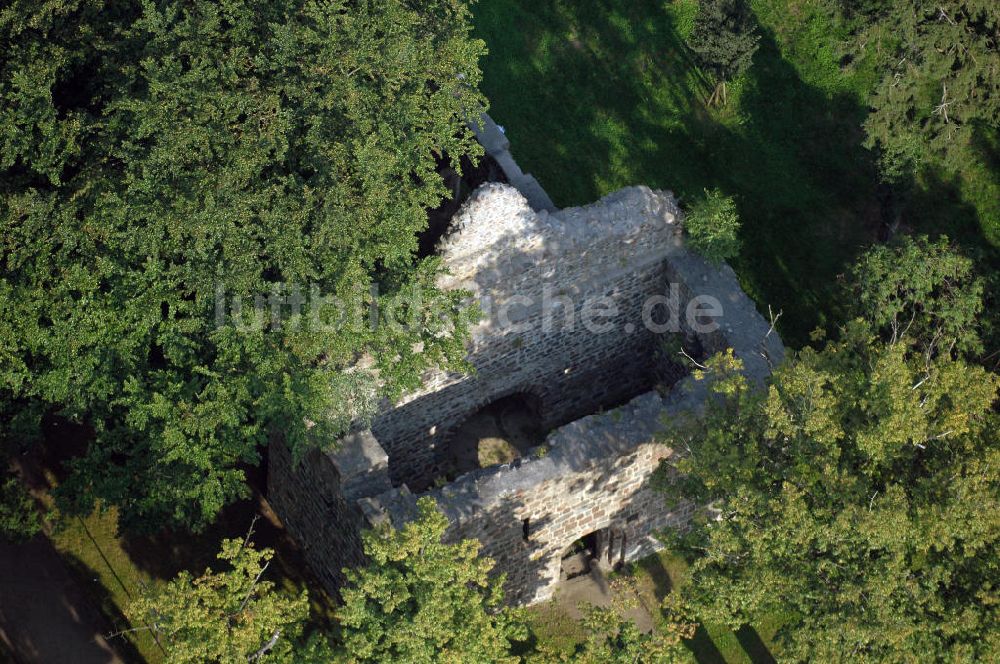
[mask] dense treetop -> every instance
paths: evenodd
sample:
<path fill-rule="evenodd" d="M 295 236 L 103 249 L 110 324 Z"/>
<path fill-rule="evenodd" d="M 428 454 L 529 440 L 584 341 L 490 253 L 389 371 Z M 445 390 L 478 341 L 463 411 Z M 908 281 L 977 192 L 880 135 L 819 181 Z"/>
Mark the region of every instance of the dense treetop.
<path fill-rule="evenodd" d="M 691 583 L 683 589 L 690 608 L 705 619 L 738 626 L 763 615 L 782 616 L 786 622 L 777 636 L 787 661 L 983 661 L 1000 649 L 1000 568 L 995 553 L 1000 542 L 1000 424 L 994 409 L 1000 390 L 1000 376 L 965 361 L 956 349 L 976 345 L 973 315 L 982 286 L 968 274 L 968 265 L 945 244 L 918 240 L 872 250 L 857 265 L 859 311 L 873 314 L 847 324 L 835 338 L 798 351 L 776 369 L 767 392 L 750 391 L 732 354 L 717 356 L 701 374 L 719 395 L 703 416 L 671 431 L 673 447 L 690 452 L 663 478 L 669 494 L 707 505 L 703 517 L 677 541 L 695 557 Z"/>
<path fill-rule="evenodd" d="M 306 637 L 303 633 L 309 611 L 306 592 L 296 596 L 281 591 L 266 577 L 274 552 L 269 549 L 256 550 L 248 534 L 247 538 L 223 540 L 218 557 L 226 567 L 219 571 L 208 569 L 196 578 L 186 571 L 161 586 L 145 586 L 126 609 L 135 630 L 149 630 L 163 649 L 165 663 L 183 664 L 263 662 L 295 664 L 330 662 L 332 655 L 325 637 L 315 633 Z"/>
<path fill-rule="evenodd" d="M 120 505 L 126 527 L 156 528 L 170 521 L 200 527 L 243 488 L 239 463 L 253 463 L 270 430 L 280 429 L 294 448 L 313 440 L 326 441 L 374 401 L 376 378 L 389 395 L 415 383 L 423 367 L 460 360 L 463 319 L 457 297 L 433 290 L 434 261 L 415 259 L 416 235 L 426 224 L 426 210 L 447 194 L 435 170 L 438 161 L 479 150 L 462 120 L 484 103 L 477 90 L 482 43 L 469 37 L 468 10 L 459 0 L 216 2 L 106 2 L 99 0 L 15 1 L 0 9 L 0 401 L 8 433 L 26 431 L 47 409 L 88 423 L 96 436 L 63 491 L 84 509 L 98 497 Z M 408 325 L 333 324 L 334 306 L 306 307 L 292 318 L 293 284 L 306 296 L 310 287 L 370 310 L 373 302 L 422 287 L 422 302 L 400 309 Z M 265 298 L 276 292 L 290 299 L 276 310 L 280 327 L 245 325 L 254 296 Z M 226 312 L 242 300 L 244 325 L 216 323 L 216 304 L 222 295 Z M 371 358 L 370 369 L 344 373 L 363 353 Z"/>
<path fill-rule="evenodd" d="M 877 2 L 859 3 L 855 10 L 864 17 L 859 50 L 870 44 L 878 51 L 882 77 L 871 99 L 872 111 L 865 123 L 870 146 L 879 148 L 885 173 L 889 179 L 898 179 L 931 162 L 942 160 L 953 169 L 962 167 L 967 160 L 974 133 L 1000 126 L 1000 10 L 993 0 L 948 0 L 941 2 L 912 0 L 904 2 Z"/>
<path fill-rule="evenodd" d="M 411 664 L 439 662 L 489 662 L 513 664 L 520 660 L 511 654 L 512 642 L 527 638 L 522 612 L 503 606 L 503 576 L 489 576 L 494 563 L 491 559 L 479 557 L 480 542 L 469 539 L 456 543 L 442 542 L 448 523 L 431 498 L 425 497 L 418 502 L 419 516 L 398 530 L 372 531 L 364 536 L 364 549 L 371 562 L 364 568 L 348 571 L 349 586 L 343 590 L 343 606 L 338 613 L 345 661 L 361 663 Z"/>

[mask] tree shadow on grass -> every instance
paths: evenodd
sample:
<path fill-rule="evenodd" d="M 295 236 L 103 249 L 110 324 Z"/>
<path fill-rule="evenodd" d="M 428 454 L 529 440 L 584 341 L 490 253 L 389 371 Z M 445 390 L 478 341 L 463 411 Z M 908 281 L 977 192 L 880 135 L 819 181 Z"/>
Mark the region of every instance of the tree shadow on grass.
<path fill-rule="evenodd" d="M 157 650 L 166 655 L 163 644 L 159 644 L 151 632 L 145 635 L 133 634 L 118 634 L 139 626 L 133 626 L 122 613 L 108 589 L 98 582 L 99 574 L 83 561 L 72 554 L 62 553 L 61 557 L 77 578 L 86 588 L 88 594 L 100 607 L 101 612 L 111 624 L 113 631 L 104 635 L 115 650 L 125 661 L 139 663 L 146 661 L 134 642 L 140 638 L 148 643 L 148 648 Z M 137 592 L 139 588 L 133 588 L 126 591 Z"/>
<path fill-rule="evenodd" d="M 538 178 L 559 205 L 582 204 L 625 185 L 642 184 L 675 191 L 684 202 L 715 186 L 736 197 L 743 222 L 743 252 L 734 263 L 745 287 L 763 309 L 769 304 L 785 311 L 780 327 L 788 342 L 802 344 L 815 326 L 834 327 L 842 318 L 836 281 L 863 246 L 874 240 L 881 222 L 873 157 L 861 144 L 864 108 L 849 94 L 830 95 L 804 82 L 782 55 L 772 35 L 765 31 L 753 66 L 728 108 L 711 110 L 703 106 L 711 85 L 697 72 L 664 4 L 650 1 L 590 0 L 568 3 L 544 0 L 530 3 L 511 0 L 477 6 L 477 27 L 492 51 L 484 63 L 484 89 L 491 100 L 494 119 L 506 126 L 515 157 Z"/>
<path fill-rule="evenodd" d="M 725 664 L 730 658 L 741 652 L 754 664 L 775 664 L 775 659 L 754 626 L 746 625 L 734 632 L 717 628 L 710 631 L 704 624 L 698 624 L 693 637 L 683 643 L 699 664 Z M 667 594 L 675 589 L 677 583 L 681 583 L 684 572 L 678 565 L 689 564 L 678 559 L 669 558 L 666 563 L 662 553 L 641 559 L 636 564 L 653 583 L 653 591 L 656 599 L 662 601 Z"/>
<path fill-rule="evenodd" d="M 698 664 L 727 664 L 727 661 L 720 650 L 716 646 L 714 642 L 703 625 L 699 624 L 693 637 L 684 642 L 685 647 L 691 652 Z"/>
<path fill-rule="evenodd" d="M 308 587 L 312 619 L 318 626 L 329 627 L 336 604 L 309 571 L 301 550 L 259 493 L 255 492 L 251 497 L 236 502 L 224 508 L 212 526 L 201 533 L 190 533 L 165 530 L 153 535 L 128 537 L 123 540 L 123 547 L 134 565 L 157 579 L 170 580 L 184 569 L 197 576 L 209 568 L 216 572 L 225 569 L 217 557 L 223 538 L 245 538 L 252 525 L 253 531 L 251 539 L 257 549 L 269 548 L 277 552 L 269 568 L 268 578 L 281 588 L 294 592 Z"/>
<path fill-rule="evenodd" d="M 756 630 L 751 625 L 745 625 L 735 632 L 737 639 L 753 664 L 777 664 L 776 660 L 767 647 Z"/>
<path fill-rule="evenodd" d="M 208 567 L 219 571 L 221 564 L 216 557 L 223 538 L 243 538 L 254 523 L 254 544 L 259 548 L 273 548 L 277 553 L 269 569 L 269 578 L 281 587 L 294 592 L 308 586 L 313 621 L 322 626 L 328 625 L 334 609 L 334 602 L 308 572 L 300 549 L 256 488 L 265 486 L 266 450 L 260 467 L 244 467 L 252 490 L 250 496 L 226 506 L 212 525 L 200 534 L 167 529 L 152 535 L 134 536 L 120 533 L 122 547 L 128 556 L 128 563 L 159 580 L 172 580 L 182 569 L 198 576 Z M 37 492 L 53 492 L 67 475 L 66 461 L 83 453 L 94 437 L 90 427 L 74 423 L 58 416 L 47 416 L 44 421 L 42 442 L 16 458 L 17 464 L 30 487 Z M 91 544 L 100 555 L 104 555 L 100 542 L 91 536 Z M 118 572 L 108 561 L 108 566 L 116 576 Z"/>
<path fill-rule="evenodd" d="M 48 536 L 40 533 L 30 540 L 16 545 L 0 543 L 0 647 L 5 640 L 20 662 L 72 661 L 83 663 L 104 663 L 112 661 L 143 662 L 142 656 L 130 640 L 108 637 L 111 632 L 126 628 L 127 624 L 109 592 L 95 580 L 100 576 L 85 563 L 73 555 L 57 550 Z"/>

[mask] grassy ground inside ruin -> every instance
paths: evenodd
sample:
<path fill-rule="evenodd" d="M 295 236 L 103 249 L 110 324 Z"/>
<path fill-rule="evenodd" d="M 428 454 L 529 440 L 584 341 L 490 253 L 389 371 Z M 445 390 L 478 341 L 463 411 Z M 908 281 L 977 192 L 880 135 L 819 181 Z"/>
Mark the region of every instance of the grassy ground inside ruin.
<path fill-rule="evenodd" d="M 787 344 L 799 347 L 816 326 L 831 327 L 842 319 L 840 277 L 859 251 L 876 239 L 882 216 L 872 154 L 862 147 L 865 94 L 877 80 L 872 66 L 863 60 L 842 68 L 835 44 L 847 37 L 846 30 L 805 0 L 751 0 L 764 34 L 749 75 L 729 86 L 728 103 L 720 109 L 705 106 L 713 85 L 694 65 L 682 42 L 697 8 L 694 0 L 492 0 L 474 5 L 476 33 L 487 42 L 483 88 L 491 102 L 491 114 L 506 130 L 514 155 L 524 170 L 534 174 L 559 206 L 582 205 L 621 187 L 638 183 L 674 191 L 683 203 L 714 186 L 736 197 L 743 224 L 743 251 L 733 263 L 744 288 L 765 312 L 768 304 L 785 313 L 779 325 Z M 964 181 L 930 183 L 935 195 L 920 203 L 927 231 L 944 231 L 981 247 L 1000 242 L 1000 225 L 989 183 L 997 174 L 972 168 Z"/>

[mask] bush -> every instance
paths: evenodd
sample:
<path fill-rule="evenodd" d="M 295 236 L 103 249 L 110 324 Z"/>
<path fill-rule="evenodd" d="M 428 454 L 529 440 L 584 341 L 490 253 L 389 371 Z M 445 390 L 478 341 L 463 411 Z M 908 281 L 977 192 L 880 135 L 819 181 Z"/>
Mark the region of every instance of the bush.
<path fill-rule="evenodd" d="M 41 528 L 41 522 L 34 502 L 30 495 L 15 476 L 5 473 L 0 476 L 0 541 L 4 542 L 17 543 L 25 541 L 34 536 Z"/>
<path fill-rule="evenodd" d="M 734 199 L 724 195 L 719 189 L 705 190 L 705 195 L 694 204 L 686 215 L 685 226 L 688 236 L 688 243 L 693 249 L 715 265 L 737 255 L 740 249 L 740 242 L 739 238 L 740 222 Z"/>

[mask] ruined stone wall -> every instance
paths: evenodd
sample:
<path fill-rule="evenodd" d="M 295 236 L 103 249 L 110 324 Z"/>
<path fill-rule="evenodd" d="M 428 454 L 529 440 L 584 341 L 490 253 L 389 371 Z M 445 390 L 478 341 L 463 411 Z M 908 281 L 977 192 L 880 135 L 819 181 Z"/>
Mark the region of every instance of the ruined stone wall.
<path fill-rule="evenodd" d="M 652 472 L 673 452 L 657 441 L 659 432 L 673 420 L 698 411 L 705 401 L 704 383 L 686 376 L 665 394 L 651 389 L 653 377 L 669 372 L 656 351 L 665 338 L 642 324 L 644 298 L 669 292 L 669 283 L 676 283 L 682 309 L 694 296 L 711 296 L 723 307 L 714 330 L 697 332 L 697 342 L 707 353 L 733 348 L 751 381 L 760 384 L 784 355 L 780 339 L 742 291 L 729 266 L 714 267 L 685 249 L 676 221 L 676 206 L 671 195 L 642 188 L 625 189 L 593 205 L 552 214 L 535 211 L 510 187 L 489 185 L 472 196 L 440 250 L 451 273 L 441 281 L 444 288 L 462 287 L 500 303 L 514 294 L 529 294 L 536 302 L 511 311 L 511 322 L 526 324 L 514 329 L 491 316 L 474 329 L 469 356 L 477 371 L 473 376 L 429 373 L 423 389 L 392 405 L 366 430 L 343 439 L 334 454 L 313 454 L 296 469 L 276 450 L 271 451 L 270 499 L 292 533 L 303 543 L 307 559 L 332 592 L 341 586 L 340 568 L 360 562 L 359 529 L 388 521 L 399 527 L 413 516 L 418 495 L 436 469 L 449 432 L 483 404 L 518 391 L 538 396 L 546 423 L 560 426 L 546 437 L 545 454 L 530 454 L 510 464 L 477 470 L 428 493 L 450 519 L 449 539 L 478 538 L 506 577 L 509 600 L 528 604 L 551 596 L 558 580 L 561 554 L 581 536 L 604 529 L 615 531 L 620 560 L 632 561 L 656 550 L 655 532 L 667 525 L 684 523 L 691 509 L 683 505 L 671 512 L 650 486 Z M 607 294 L 620 310 L 603 335 L 578 325 L 545 329 L 540 302 L 547 285 L 578 311 L 588 297 Z M 621 407 L 579 417 L 621 400 Z"/>
<path fill-rule="evenodd" d="M 496 561 L 495 571 L 505 574 L 508 601 L 526 605 L 550 598 L 559 580 L 562 555 L 573 542 L 593 532 L 608 529 L 615 532 L 614 562 L 629 562 L 650 555 L 660 547 L 653 534 L 667 526 L 685 523 L 692 507 L 684 504 L 668 512 L 662 496 L 651 487 L 651 475 L 672 450 L 654 440 L 662 424 L 663 402 L 658 393 L 650 392 L 615 410 L 576 421 L 550 434 L 546 456 L 522 458 L 513 464 L 472 473 L 443 488 L 428 492 L 452 523 L 447 538 L 454 541 L 473 537 L 483 543 L 482 553 Z M 417 496 L 394 489 L 371 501 L 394 523 L 404 523 L 415 511 Z"/>
<path fill-rule="evenodd" d="M 478 539 L 483 545 L 482 554 L 496 560 L 496 570 L 506 575 L 505 591 L 510 602 L 527 604 L 550 599 L 559 580 L 562 555 L 572 543 L 591 533 L 604 529 L 612 529 L 625 540 L 623 556 L 615 551 L 614 561 L 630 562 L 655 552 L 660 547 L 652 535 L 669 524 L 683 524 L 689 515 L 687 507 L 668 512 L 663 506 L 663 498 L 649 486 L 650 476 L 669 451 L 656 443 L 643 444 L 626 455 L 602 458 L 584 469 L 549 475 L 535 484 L 518 488 L 486 511 L 463 514 L 465 507 L 458 496 L 433 495 L 449 516 L 455 515 L 449 537 L 453 541 L 470 538 Z"/>
<path fill-rule="evenodd" d="M 368 524 L 356 501 L 345 496 L 341 489 L 340 477 L 333 462 L 322 452 L 314 450 L 294 468 L 290 452 L 281 441 L 273 441 L 269 449 L 268 501 L 301 546 L 311 569 L 329 591 L 334 592 L 344 584 L 343 568 L 362 564 L 364 559 L 360 533 Z"/>
<path fill-rule="evenodd" d="M 665 258 L 677 246 L 676 206 L 672 196 L 637 187 L 620 191 L 591 206 L 552 213 L 533 211 L 521 194 L 510 186 L 494 184 L 481 187 L 460 211 L 439 250 L 448 273 L 440 285 L 470 290 L 487 311 L 484 320 L 472 332 L 469 359 L 476 371 L 466 376 L 436 372 L 427 377 L 425 387 L 391 406 L 371 424 L 372 431 L 389 454 L 393 482 L 421 489 L 445 472 L 448 436 L 468 417 L 488 403 L 517 392 L 527 392 L 538 399 L 542 424 L 549 429 L 597 410 L 619 404 L 651 388 L 656 379 L 655 348 L 658 338 L 643 325 L 643 305 L 651 295 L 663 293 L 667 283 Z M 616 310 L 615 316 L 589 316 L 603 332 L 588 331 L 583 324 L 585 309 L 603 308 L 611 302 Z M 607 297 L 606 303 L 594 304 L 597 297 Z"/>
<path fill-rule="evenodd" d="M 296 464 L 283 441 L 273 440 L 269 448 L 268 501 L 284 521 L 287 528 L 298 540 L 311 567 L 329 591 L 333 592 L 344 583 L 343 568 L 359 565 L 365 561 L 360 533 L 372 524 L 372 515 L 364 498 L 391 490 L 387 455 L 369 431 L 362 431 L 345 436 L 332 453 L 314 449 Z"/>

